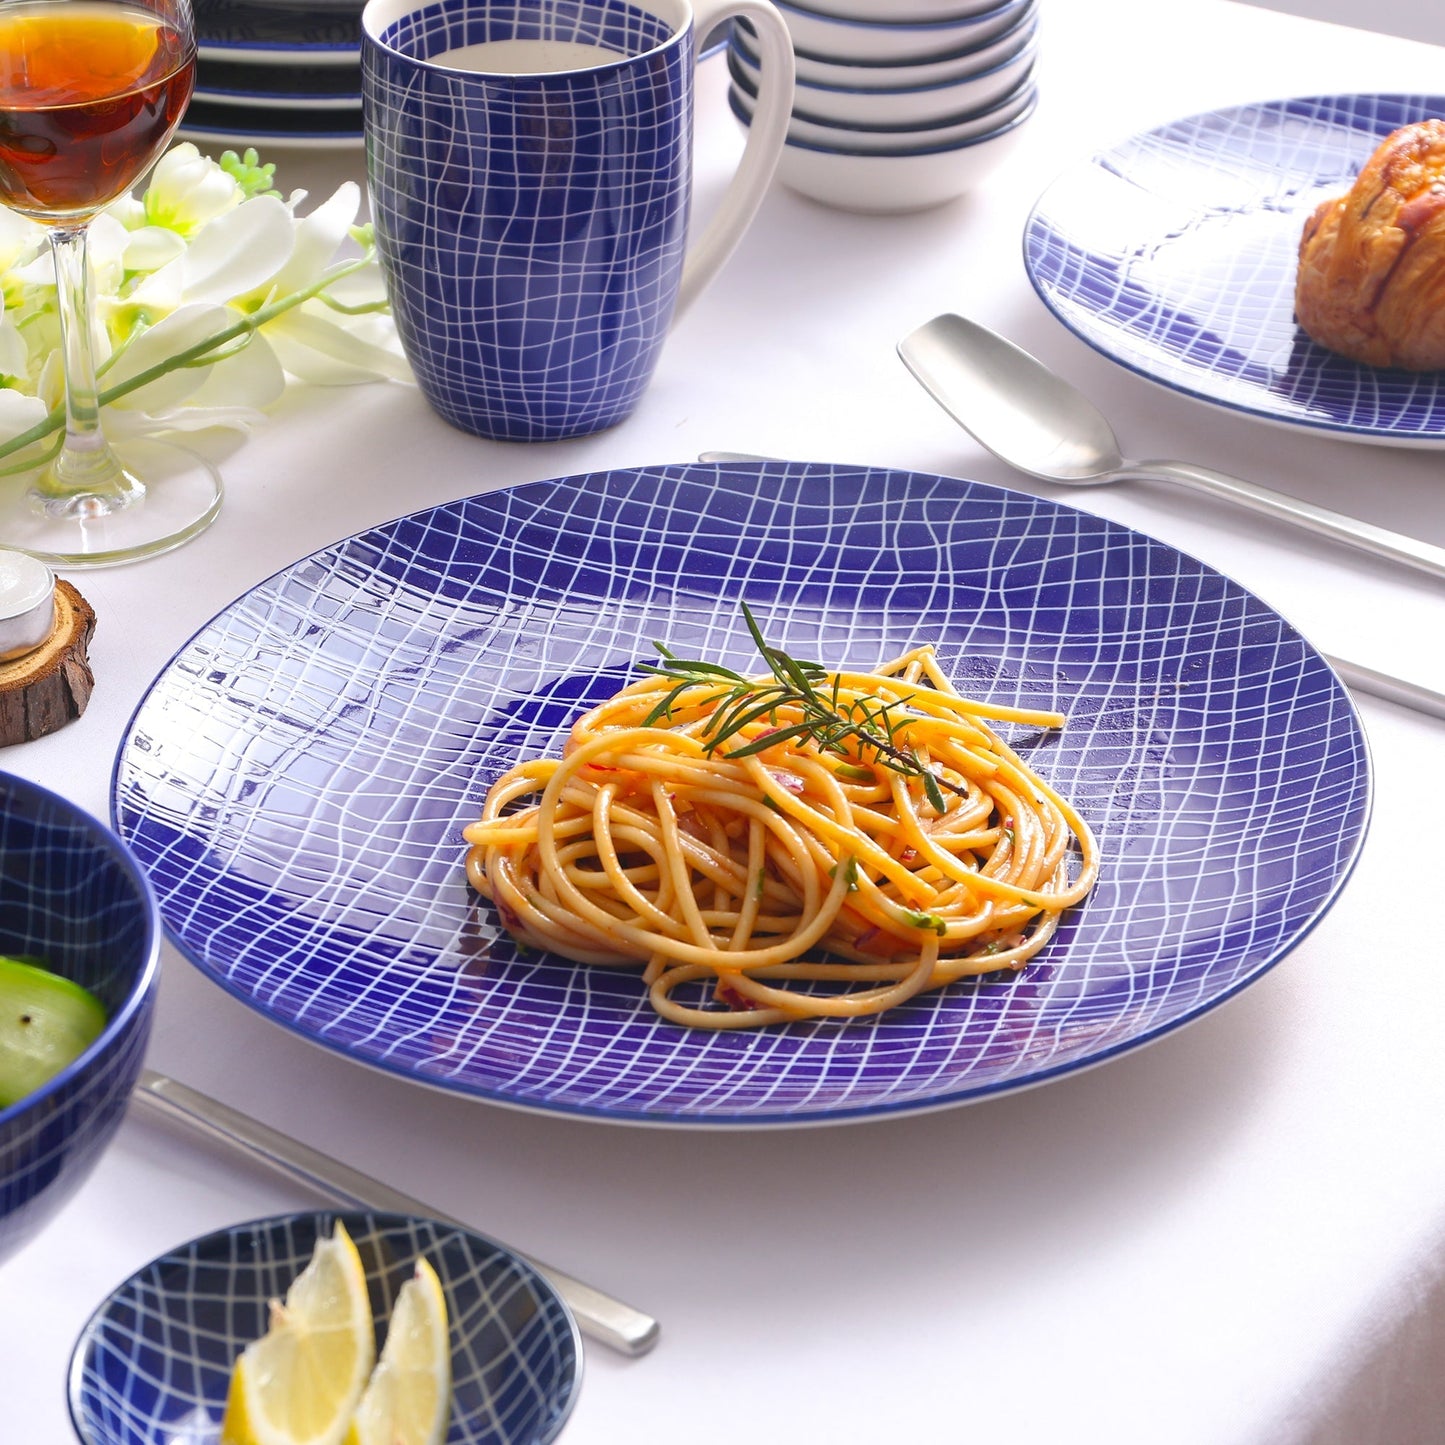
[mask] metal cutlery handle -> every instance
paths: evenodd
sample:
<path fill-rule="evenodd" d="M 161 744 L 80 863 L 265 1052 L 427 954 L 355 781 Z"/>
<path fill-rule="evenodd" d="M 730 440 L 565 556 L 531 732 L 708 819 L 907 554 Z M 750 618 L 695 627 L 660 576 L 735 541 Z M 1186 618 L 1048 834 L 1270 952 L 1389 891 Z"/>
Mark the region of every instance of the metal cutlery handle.
<path fill-rule="evenodd" d="M 131 1098 L 160 1116 L 183 1122 L 210 1138 L 228 1145 L 289 1178 L 344 1205 L 418 1215 L 466 1228 L 470 1226 L 394 1189 L 167 1076 L 145 1069 Z M 549 1280 L 575 1314 L 583 1333 L 630 1357 L 643 1354 L 657 1342 L 660 1326 L 654 1318 L 536 1259 L 520 1255 Z"/>
<path fill-rule="evenodd" d="M 1439 580 L 1445 580 L 1445 548 L 1356 519 L 1209 468 L 1185 462 L 1155 460 L 1126 463 L 1120 477 L 1169 482 L 1209 494 L 1263 516 L 1288 523 L 1335 542 L 1419 570 Z"/>
<path fill-rule="evenodd" d="M 1369 694 L 1412 709 L 1426 715 L 1445 720 L 1445 694 L 1420 685 L 1335 656 L 1326 655 L 1326 660 L 1350 690 Z"/>

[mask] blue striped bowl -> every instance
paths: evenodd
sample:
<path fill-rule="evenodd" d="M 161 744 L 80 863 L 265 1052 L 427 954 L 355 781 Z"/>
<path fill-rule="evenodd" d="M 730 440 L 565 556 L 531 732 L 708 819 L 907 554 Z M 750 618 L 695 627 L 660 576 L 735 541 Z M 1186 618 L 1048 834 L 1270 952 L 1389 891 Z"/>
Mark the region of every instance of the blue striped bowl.
<path fill-rule="evenodd" d="M 159 972 L 160 920 L 152 889 L 124 844 L 107 827 L 65 799 L 19 778 L 0 772 L 0 954 L 42 957 L 48 966 L 92 990 L 106 1008 L 109 1021 L 101 1036 L 75 1061 L 41 1089 L 0 1112 L 0 1261 L 16 1251 L 40 1229 L 87 1177 L 116 1130 L 141 1067 L 150 1029 Z"/>
<path fill-rule="evenodd" d="M 542 1445 L 556 1438 L 570 1415 L 580 1381 L 582 1352 L 576 1321 L 551 1285 L 534 1267 L 495 1241 L 461 1227 L 406 1214 L 320 1210 L 263 1218 L 199 1237 L 157 1258 L 122 1283 L 99 1307 L 79 1336 L 71 1360 L 68 1391 L 72 1423 L 83 1445 L 146 1445 L 216 1441 L 235 1360 L 246 1345 L 266 1332 L 270 1299 L 281 1297 L 311 1258 L 318 1239 L 332 1234 L 339 1218 L 352 1238 L 366 1270 L 379 1350 L 397 1294 L 421 1255 L 434 1267 L 446 1297 L 452 1349 L 452 1412 L 446 1445 Z"/>

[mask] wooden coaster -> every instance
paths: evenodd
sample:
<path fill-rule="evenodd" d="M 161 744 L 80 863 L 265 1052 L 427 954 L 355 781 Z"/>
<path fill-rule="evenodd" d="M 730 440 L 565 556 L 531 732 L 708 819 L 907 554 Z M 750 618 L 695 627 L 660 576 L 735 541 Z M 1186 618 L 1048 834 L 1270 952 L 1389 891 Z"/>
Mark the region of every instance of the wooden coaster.
<path fill-rule="evenodd" d="M 58 579 L 55 588 L 55 625 L 49 637 L 36 650 L 10 662 L 0 662 L 0 746 L 8 746 L 50 734 L 83 714 L 95 684 L 86 651 L 95 626 L 95 613 L 71 583 Z"/>

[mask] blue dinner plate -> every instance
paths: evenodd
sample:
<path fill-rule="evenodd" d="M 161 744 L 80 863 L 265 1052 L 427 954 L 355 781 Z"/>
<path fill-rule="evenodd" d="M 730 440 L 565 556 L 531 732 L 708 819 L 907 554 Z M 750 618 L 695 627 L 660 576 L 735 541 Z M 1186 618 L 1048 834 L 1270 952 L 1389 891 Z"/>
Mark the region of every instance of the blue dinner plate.
<path fill-rule="evenodd" d="M 1068 506 L 972 482 L 876 468 L 774 462 L 619 470 L 520 486 L 403 517 L 304 558 L 236 600 L 188 642 L 147 692 L 119 749 L 114 778 L 114 823 L 151 878 L 170 937 L 207 977 L 281 1025 L 355 1060 L 449 1091 L 525 1108 L 632 1123 L 740 1127 L 858 1119 L 958 1104 L 1067 1074 L 1158 1038 L 1244 988 L 1298 943 L 1331 904 L 1351 869 L 1367 825 L 1369 774 L 1365 742 L 1348 696 L 1319 654 L 1263 602 L 1208 567 L 1152 539 Z M 758 668 L 737 604 L 746 599 L 770 639 L 799 656 L 865 667 L 928 640 L 963 691 L 1067 713 L 1062 733 L 1014 736 L 1040 772 L 1076 802 L 1099 835 L 1104 864 L 1096 889 L 1024 971 L 953 985 L 875 1018 L 738 1032 L 691 1032 L 654 1016 L 638 975 L 517 950 L 464 880 L 462 834 L 495 777 L 520 756 L 554 752 L 577 711 L 617 690 L 656 641 L 752 671 Z"/>
<path fill-rule="evenodd" d="M 360 104 L 360 69 L 358 56 L 355 65 L 347 66 L 334 64 L 281 66 L 242 60 L 234 61 L 209 60 L 198 63 L 195 93 L 197 97 L 225 97 L 315 104 L 338 103 Z"/>
<path fill-rule="evenodd" d="M 1329 352 L 1305 336 L 1293 319 L 1298 242 L 1306 220 L 1321 200 L 1344 194 L 1382 138 L 1401 125 L 1445 114 L 1445 96 L 1373 94 L 1311 97 L 1245 105 L 1193 116 L 1134 137 L 1066 171 L 1040 197 L 1024 230 L 1024 264 L 1040 297 L 1069 329 L 1114 361 L 1174 391 L 1260 420 L 1365 442 L 1437 448 L 1445 445 L 1445 372 L 1419 373 L 1365 366 Z"/>
<path fill-rule="evenodd" d="M 323 4 L 302 4 L 287 0 L 204 0 L 195 10 L 198 55 L 201 61 L 240 62 L 284 67 L 356 63 L 359 57 L 361 0 L 328 0 Z M 716 27 L 700 40 L 699 59 L 721 54 L 726 48 L 727 26 Z"/>
<path fill-rule="evenodd" d="M 550 1284 L 531 1265 L 485 1235 L 426 1219 L 380 1212 L 323 1210 L 276 1216 L 226 1228 L 172 1249 L 129 1277 L 104 1301 L 83 1329 L 72 1354 L 68 1392 L 72 1422 L 83 1445 L 215 1445 L 234 1364 L 242 1350 L 268 1330 L 270 1300 L 281 1298 L 310 1260 L 318 1239 L 331 1236 L 339 1219 L 352 1237 L 365 1270 L 379 1344 L 385 1336 L 395 1298 L 421 1256 L 434 1267 L 446 1300 L 452 1350 L 452 1412 L 446 1445 L 545 1445 L 561 1432 L 575 1401 L 582 1366 L 581 1343 L 574 1318 Z"/>
<path fill-rule="evenodd" d="M 203 106 L 201 123 L 195 129 L 204 129 L 229 110 L 240 111 L 244 129 L 251 134 L 263 134 L 268 111 L 271 124 L 275 127 L 280 116 L 293 116 L 301 112 L 327 112 L 333 129 L 338 129 L 354 118 L 354 124 L 344 132 L 348 137 L 361 135 L 361 100 L 359 94 L 277 96 L 263 91 L 224 91 L 207 88 L 195 90 L 190 106 Z M 288 134 L 297 134 L 295 128 L 283 122 L 281 127 Z M 259 132 L 253 126 L 259 116 L 263 131 Z M 183 121 L 182 130 L 188 129 Z"/>
<path fill-rule="evenodd" d="M 250 0 L 208 0 L 196 9 L 197 52 L 201 63 L 212 60 L 282 65 L 357 64 L 360 46 L 360 6 L 337 8 L 257 4 Z"/>
<path fill-rule="evenodd" d="M 271 99 L 253 106 L 233 97 L 221 102 L 212 97 L 193 98 L 177 132 L 182 138 L 240 148 L 252 145 L 265 151 L 275 149 L 320 148 L 360 148 L 364 141 L 360 104 L 344 107 L 313 107 L 298 103 L 281 105 Z"/>

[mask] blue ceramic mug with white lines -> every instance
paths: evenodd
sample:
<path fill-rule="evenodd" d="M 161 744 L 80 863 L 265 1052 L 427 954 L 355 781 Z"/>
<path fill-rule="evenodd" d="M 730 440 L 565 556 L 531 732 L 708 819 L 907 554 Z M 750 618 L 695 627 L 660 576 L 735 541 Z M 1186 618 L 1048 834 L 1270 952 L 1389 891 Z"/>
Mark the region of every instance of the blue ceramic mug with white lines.
<path fill-rule="evenodd" d="M 468 432 L 500 440 L 547 440 L 589 434 L 630 415 L 651 378 L 668 328 L 726 261 L 755 213 L 782 151 L 792 99 L 793 58 L 787 25 L 769 0 L 368 0 L 362 15 L 362 76 L 368 171 L 377 243 L 399 335 L 424 395 L 445 419 Z M 738 15 L 750 20 L 762 49 L 763 90 L 738 169 L 708 226 L 689 246 L 694 75 L 698 39 Z"/>

